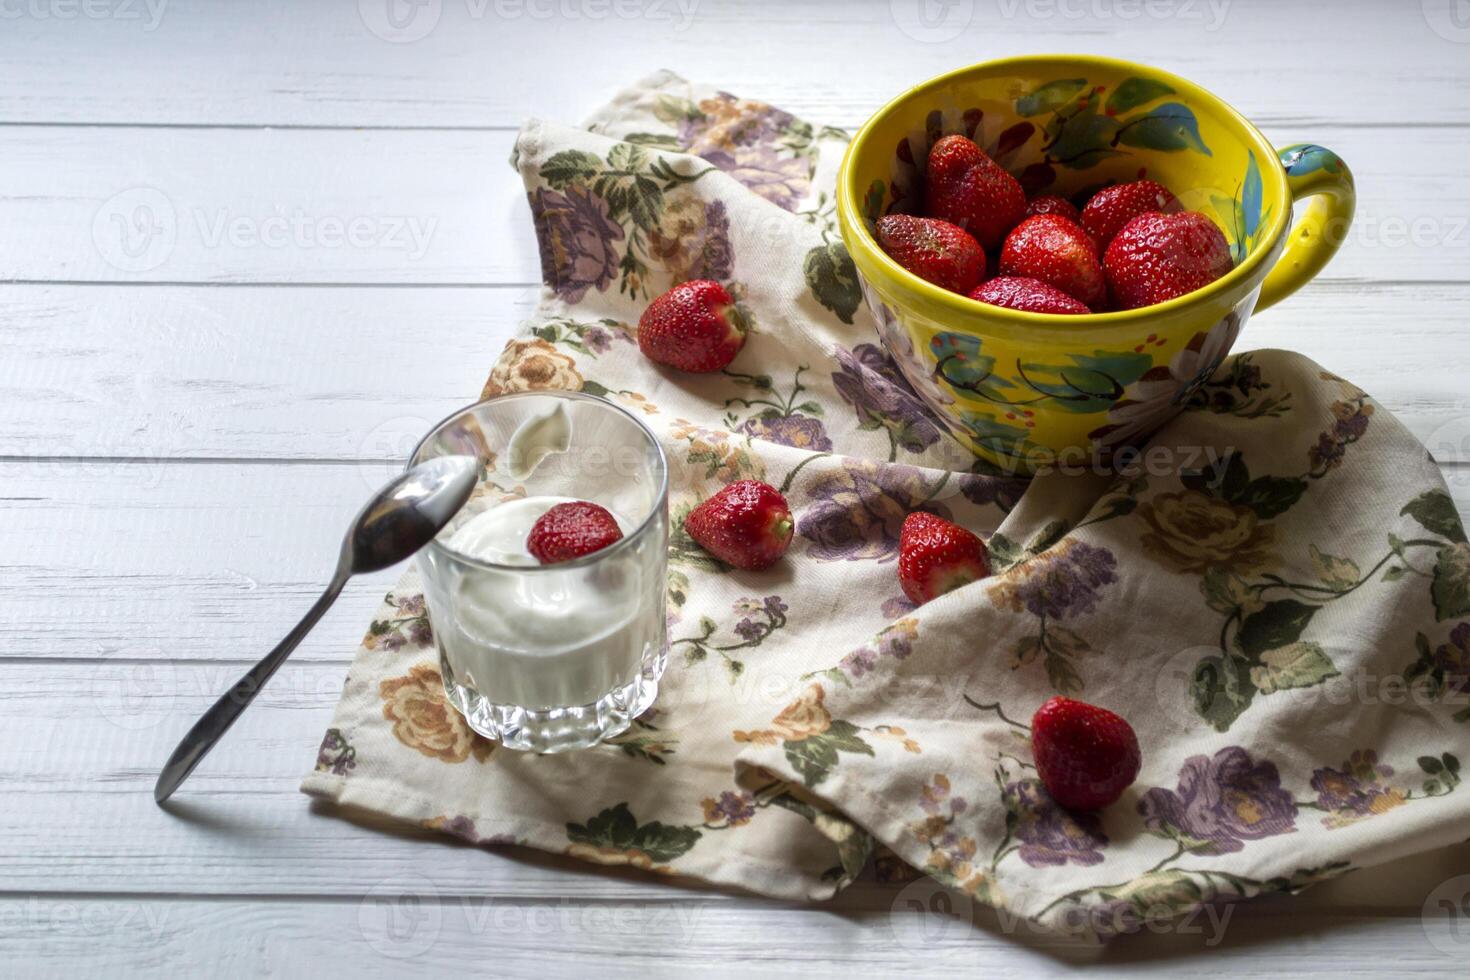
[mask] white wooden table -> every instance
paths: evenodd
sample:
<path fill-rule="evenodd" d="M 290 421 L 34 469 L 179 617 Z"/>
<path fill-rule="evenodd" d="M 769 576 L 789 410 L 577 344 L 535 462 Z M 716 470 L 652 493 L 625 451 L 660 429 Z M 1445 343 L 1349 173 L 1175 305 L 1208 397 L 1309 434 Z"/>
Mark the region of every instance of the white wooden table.
<path fill-rule="evenodd" d="M 820 4 L 653 0 L 460 0 L 215 3 L 180 0 L 5 0 L 0 3 L 0 858 L 0 973 L 99 975 L 150 972 L 370 976 L 406 968 L 565 976 L 737 970 L 743 973 L 1059 973 L 1080 964 L 1131 974 L 1335 975 L 1356 968 L 1430 974 L 1462 967 L 1470 923 L 1420 915 L 1432 888 L 1470 868 L 1470 846 L 1236 910 L 1224 933 L 1131 937 L 1102 952 L 1045 939 L 976 913 L 976 925 L 921 911 L 881 887 L 860 884 L 830 906 L 798 907 L 592 870 L 545 856 L 488 852 L 321 815 L 298 793 L 355 645 L 391 574 L 356 583 L 182 792 L 175 816 L 156 809 L 149 794 L 157 769 L 190 721 L 294 622 L 325 579 L 344 522 L 430 423 L 475 395 L 496 352 L 532 303 L 537 258 L 521 187 L 505 163 L 516 127 L 529 114 L 574 123 L 622 84 L 662 66 L 836 125 L 852 126 L 901 87 L 950 67 L 1007 54 L 1071 49 L 1140 59 L 1183 73 L 1227 98 L 1281 142 L 1315 140 L 1339 150 L 1358 175 L 1360 217 L 1344 252 L 1315 284 L 1250 325 L 1242 345 L 1295 347 L 1364 386 L 1432 446 L 1464 511 L 1470 508 L 1470 179 L 1470 17 L 1445 2 L 1214 0 L 913 0 Z"/>

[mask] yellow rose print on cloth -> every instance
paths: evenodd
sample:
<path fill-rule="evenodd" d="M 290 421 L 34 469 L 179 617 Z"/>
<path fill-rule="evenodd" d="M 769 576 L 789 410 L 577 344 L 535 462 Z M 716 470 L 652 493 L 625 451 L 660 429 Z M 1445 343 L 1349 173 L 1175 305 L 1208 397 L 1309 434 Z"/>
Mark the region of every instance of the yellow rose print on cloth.
<path fill-rule="evenodd" d="M 446 701 L 441 675 L 434 666 L 419 665 L 412 668 L 407 675 L 382 681 L 379 686 L 383 717 L 392 723 L 393 734 L 401 742 L 427 756 L 449 763 L 462 763 L 472 756 L 478 761 L 484 762 L 495 749 L 495 744 L 471 730 L 463 717 Z"/>
<path fill-rule="evenodd" d="M 481 392 L 481 399 L 508 393 L 543 390 L 557 390 L 580 391 L 585 381 L 577 369 L 575 360 L 542 339 L 512 340 L 507 346 L 500 361 L 492 371 Z"/>
<path fill-rule="evenodd" d="M 1280 558 L 1274 550 L 1275 526 L 1261 523 L 1256 513 L 1249 508 L 1191 490 L 1162 495 L 1139 507 L 1138 514 L 1152 529 L 1140 541 L 1150 557 L 1184 572 L 1201 572 L 1213 566 L 1237 572 L 1251 572 L 1275 563 Z"/>

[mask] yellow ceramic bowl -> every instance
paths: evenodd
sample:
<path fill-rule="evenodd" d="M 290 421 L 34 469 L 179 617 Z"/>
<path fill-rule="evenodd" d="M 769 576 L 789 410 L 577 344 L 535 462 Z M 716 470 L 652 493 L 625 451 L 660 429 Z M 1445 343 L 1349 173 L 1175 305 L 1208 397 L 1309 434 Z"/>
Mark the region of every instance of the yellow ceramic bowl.
<path fill-rule="evenodd" d="M 1271 305 L 1304 284 L 1326 264 L 1344 237 L 1354 209 L 1353 177 L 1336 154 L 1318 145 L 1297 144 L 1278 151 L 1247 120 L 1218 98 L 1179 76 L 1128 62 L 1080 54 L 1002 59 L 951 72 L 911 89 L 878 111 L 851 141 L 838 182 L 837 208 L 842 232 L 885 346 L 921 395 L 976 454 L 1019 472 L 1110 457 L 1120 446 L 1135 445 L 1183 408 L 1219 365 L 1253 310 Z M 1187 208 L 1208 214 L 1226 234 L 1236 264 L 1232 272 L 1204 289 L 1149 308 L 1079 317 L 1026 313 L 985 305 L 931 284 L 902 269 L 877 246 L 872 225 L 882 214 L 920 211 L 924 165 L 932 142 L 949 133 L 966 133 L 1020 180 L 1029 194 L 1056 193 L 1080 201 L 1100 186 L 1147 177 L 1170 187 Z M 1312 198 L 1290 234 L 1292 203 Z"/>

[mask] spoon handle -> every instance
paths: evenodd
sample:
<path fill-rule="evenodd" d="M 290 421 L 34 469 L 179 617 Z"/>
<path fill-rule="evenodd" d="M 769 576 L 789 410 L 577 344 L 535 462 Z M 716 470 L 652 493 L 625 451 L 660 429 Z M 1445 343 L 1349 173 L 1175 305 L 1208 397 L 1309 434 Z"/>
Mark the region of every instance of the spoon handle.
<path fill-rule="evenodd" d="M 260 690 L 335 601 L 350 576 L 350 572 L 340 566 L 331 583 L 299 622 L 273 650 L 247 672 L 195 723 L 176 748 L 161 773 L 155 787 L 155 801 L 162 805 L 185 780 L 252 701 Z"/>

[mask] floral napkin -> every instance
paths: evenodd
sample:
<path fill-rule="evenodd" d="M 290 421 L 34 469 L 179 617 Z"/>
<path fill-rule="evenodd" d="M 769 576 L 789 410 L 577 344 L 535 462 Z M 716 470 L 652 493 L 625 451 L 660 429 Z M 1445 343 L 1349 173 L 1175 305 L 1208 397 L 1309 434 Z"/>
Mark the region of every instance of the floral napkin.
<path fill-rule="evenodd" d="M 880 876 L 928 875 L 974 898 L 1054 927 L 1116 932 L 1209 903 L 1286 890 L 1464 838 L 1470 803 L 1459 762 L 1470 753 L 1470 545 L 1434 462 L 1405 429 L 1352 384 L 1287 351 L 1256 351 L 1191 367 L 1201 380 L 1186 409 L 1118 474 L 1051 474 L 1028 481 L 989 470 L 949 440 L 883 350 L 834 224 L 832 189 L 846 134 L 661 73 L 620 94 L 581 130 L 534 121 L 522 128 L 512 159 L 527 187 L 546 282 L 539 310 L 491 369 L 484 393 L 556 388 L 598 393 L 640 414 L 661 437 L 674 467 L 671 504 L 676 526 L 695 503 L 732 479 L 761 478 L 784 490 L 797 516 L 796 537 L 785 561 L 760 574 L 727 569 L 676 531 L 669 561 L 670 664 L 657 705 L 611 745 L 545 757 L 502 750 L 473 733 L 445 702 L 429 623 L 413 571 L 390 593 L 358 652 L 305 792 L 484 843 L 515 844 L 734 885 L 780 898 L 833 896 L 876 855 Z M 1144 749 L 1140 779 L 1119 803 L 1094 816 L 1055 807 L 1036 777 L 1025 727 L 1036 706 L 1061 691 L 1130 717 Z M 705 378 L 663 372 L 639 356 L 634 327 L 649 298 L 690 277 L 725 281 L 752 313 L 758 328 L 728 371 Z M 920 508 L 957 520 L 988 539 L 997 574 L 916 610 L 899 591 L 895 562 L 902 518 Z"/>

